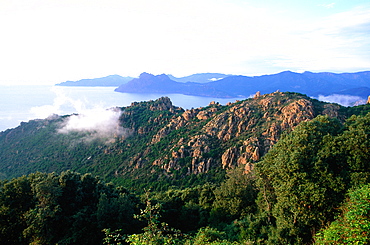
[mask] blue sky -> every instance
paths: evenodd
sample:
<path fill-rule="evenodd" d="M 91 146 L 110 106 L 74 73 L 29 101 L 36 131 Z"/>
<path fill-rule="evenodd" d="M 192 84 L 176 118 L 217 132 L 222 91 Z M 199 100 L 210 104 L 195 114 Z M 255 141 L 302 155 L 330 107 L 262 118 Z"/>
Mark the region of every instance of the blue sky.
<path fill-rule="evenodd" d="M 179 77 L 202 72 L 215 72 L 231 74 L 252 75 L 271 74 L 286 70 L 298 72 L 308 71 L 351 72 L 370 70 L 370 2 L 361 0 L 310 0 L 144 0 L 0 0 L 0 84 L 53 84 L 69 80 L 99 77 L 114 74 L 126 76 L 138 76 L 141 72 L 172 74 Z"/>

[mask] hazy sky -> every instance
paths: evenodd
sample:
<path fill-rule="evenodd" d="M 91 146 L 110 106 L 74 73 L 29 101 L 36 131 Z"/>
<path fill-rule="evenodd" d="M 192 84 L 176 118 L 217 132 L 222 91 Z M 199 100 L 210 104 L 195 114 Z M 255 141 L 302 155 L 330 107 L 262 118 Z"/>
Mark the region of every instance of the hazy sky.
<path fill-rule="evenodd" d="M 301 72 L 306 70 L 313 71 L 350 72 L 370 70 L 370 4 L 369 0 L 187 0 L 0 0 L 0 84 L 53 84 L 69 80 L 100 77 L 113 74 L 128 76 L 138 76 L 141 72 L 172 74 L 179 77 L 202 72 L 215 72 L 231 74 L 256 75 L 275 73 L 286 70 Z"/>

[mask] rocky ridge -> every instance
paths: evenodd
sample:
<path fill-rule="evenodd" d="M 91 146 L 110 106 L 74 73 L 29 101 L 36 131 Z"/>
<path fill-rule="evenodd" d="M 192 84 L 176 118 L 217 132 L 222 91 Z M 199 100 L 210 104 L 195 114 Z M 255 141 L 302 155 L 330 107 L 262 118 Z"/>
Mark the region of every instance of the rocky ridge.
<path fill-rule="evenodd" d="M 290 131 L 301 122 L 313 119 L 318 113 L 338 118 L 340 106 L 335 104 L 319 103 L 303 95 L 292 93 L 275 92 L 271 94 L 261 95 L 257 94 L 254 98 L 242 101 L 237 101 L 223 106 L 213 101 L 207 107 L 188 110 L 175 114 L 167 119 L 166 123 L 161 122 L 161 126 L 151 138 L 144 151 L 131 159 L 129 164 L 124 167 L 121 172 L 131 171 L 127 166 L 136 166 L 135 170 L 144 164 L 158 167 L 168 174 L 186 168 L 186 174 L 207 173 L 211 168 L 220 167 L 227 169 L 242 165 L 247 172 L 253 169 L 253 163 L 258 161 L 278 140 L 283 132 Z M 160 98 L 161 102 L 157 106 L 158 110 L 168 109 L 175 113 L 176 109 L 170 106 L 169 98 Z M 156 144 L 160 144 L 164 140 L 168 146 L 159 154 L 154 154 L 156 158 L 150 159 Z M 140 129 L 136 132 L 141 135 L 144 130 Z M 150 119 L 154 122 L 160 119 Z M 167 105 L 162 107 L 161 103 Z"/>

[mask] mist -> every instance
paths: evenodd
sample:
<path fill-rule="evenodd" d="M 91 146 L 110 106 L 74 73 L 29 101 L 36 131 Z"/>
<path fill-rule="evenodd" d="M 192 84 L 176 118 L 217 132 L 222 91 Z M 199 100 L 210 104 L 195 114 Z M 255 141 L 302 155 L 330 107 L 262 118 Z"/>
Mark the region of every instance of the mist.
<path fill-rule="evenodd" d="M 363 104 L 364 103 L 365 103 L 362 98 L 358 96 L 346 95 L 337 94 L 327 95 L 329 96 L 320 95 L 318 96 L 318 100 L 326 102 L 335 103 L 339 104 L 343 106 L 352 106 L 358 103 L 359 102 Z"/>
<path fill-rule="evenodd" d="M 68 111 L 72 115 L 65 117 L 59 126 L 58 133 L 65 134 L 75 132 L 84 133 L 83 138 L 84 142 L 96 139 L 102 139 L 107 142 L 113 141 L 118 137 L 122 138 L 128 136 L 131 130 L 121 127 L 119 119 L 122 113 L 121 109 L 117 107 L 108 109 L 104 108 L 102 104 L 91 102 L 84 98 L 74 99 L 67 95 L 62 88 L 54 87 L 50 90 L 56 94 L 53 104 L 40 106 L 31 108 L 31 113 L 36 117 L 41 119 L 52 118 L 56 115 L 59 115 Z"/>
<path fill-rule="evenodd" d="M 66 134 L 74 132 L 88 133 L 84 136 L 84 140 L 88 141 L 96 139 L 102 139 L 108 142 L 114 141 L 116 138 L 120 137 L 120 138 L 128 136 L 130 134 L 130 130 L 120 126 L 119 119 L 122 113 L 121 109 L 117 108 L 106 109 L 100 108 L 96 108 L 92 109 L 86 110 L 80 114 L 74 114 L 66 118 L 58 131 L 59 133 Z"/>

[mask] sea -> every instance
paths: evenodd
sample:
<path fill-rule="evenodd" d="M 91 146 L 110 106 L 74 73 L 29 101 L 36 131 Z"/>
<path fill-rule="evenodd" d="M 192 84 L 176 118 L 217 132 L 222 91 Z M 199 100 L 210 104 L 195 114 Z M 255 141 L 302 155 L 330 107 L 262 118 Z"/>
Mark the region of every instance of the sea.
<path fill-rule="evenodd" d="M 220 98 L 204 97 L 176 94 L 149 94 L 127 93 L 114 92 L 115 87 L 78 87 L 56 86 L 42 86 L 38 85 L 28 86 L 19 86 L 0 86 L 0 131 L 2 131 L 19 126 L 21 122 L 25 122 L 35 119 L 44 119 L 53 114 L 62 115 L 67 115 L 75 113 L 82 113 L 87 110 L 92 110 L 96 108 L 101 108 L 124 107 L 128 106 L 133 102 L 137 102 L 154 100 L 167 95 L 171 100 L 173 105 L 187 109 L 202 107 L 209 105 L 213 101 L 218 102 L 223 105 L 229 102 L 246 99 L 247 98 Z"/>

